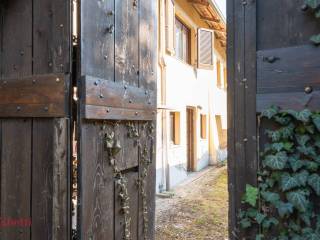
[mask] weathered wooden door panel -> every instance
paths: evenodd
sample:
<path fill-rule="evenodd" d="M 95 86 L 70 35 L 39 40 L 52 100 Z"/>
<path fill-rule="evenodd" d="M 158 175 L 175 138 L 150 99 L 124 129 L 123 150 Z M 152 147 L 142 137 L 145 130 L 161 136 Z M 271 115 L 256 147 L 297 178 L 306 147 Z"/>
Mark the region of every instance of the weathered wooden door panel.
<path fill-rule="evenodd" d="M 79 18 L 80 24 L 80 58 L 78 64 L 80 68 L 78 79 L 80 100 L 79 105 L 79 155 L 80 159 L 79 192 L 79 219 L 78 224 L 80 239 L 102 239 L 106 237 L 110 239 L 153 239 L 154 225 L 155 159 L 154 155 L 155 139 L 154 127 L 156 114 L 156 21 L 156 2 L 147 0 L 138 1 L 132 0 L 101 1 L 95 2 L 85 0 L 81 2 Z"/>
<path fill-rule="evenodd" d="M 265 136 L 265 129 L 274 127 L 269 121 L 258 121 L 257 114 L 273 105 L 286 109 L 300 110 L 306 108 L 313 110 L 319 110 L 320 92 L 320 48 L 313 45 L 310 40 L 311 36 L 319 33 L 320 24 L 310 11 L 303 11 L 302 5 L 306 2 L 302 0 L 253 0 L 245 1 L 229 0 L 228 5 L 228 104 L 229 131 L 228 136 L 229 173 L 230 211 L 230 236 L 234 239 L 245 237 L 249 239 L 254 238 L 255 234 L 245 236 L 237 226 L 237 218 L 238 210 L 242 207 L 241 202 L 246 183 L 257 184 L 257 172 L 259 164 L 258 149 L 263 147 L 267 140 Z"/>
<path fill-rule="evenodd" d="M 70 1 L 62 0 L 53 1 L 47 0 L 2 0 L 0 4 L 0 93 L 0 123 L 1 194 L 0 205 L 0 212 L 1 220 L 23 220 L 27 222 L 25 226 L 21 225 L 2 227 L 0 233 L 0 239 L 34 239 L 69 239 L 69 190 L 68 175 L 69 153 L 68 149 L 70 124 L 69 117 L 70 80 L 69 76 L 70 70 L 71 42 L 70 25 Z"/>

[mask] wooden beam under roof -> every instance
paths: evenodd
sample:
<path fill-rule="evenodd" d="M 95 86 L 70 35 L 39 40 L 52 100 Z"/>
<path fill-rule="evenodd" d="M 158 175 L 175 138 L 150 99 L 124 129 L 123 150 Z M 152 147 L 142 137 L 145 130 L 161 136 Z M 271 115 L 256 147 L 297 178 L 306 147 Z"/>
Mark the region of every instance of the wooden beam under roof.
<path fill-rule="evenodd" d="M 201 15 L 201 19 L 207 21 L 216 23 L 220 23 L 222 21 L 219 19 L 210 17 L 202 16 Z"/>
<path fill-rule="evenodd" d="M 187 1 L 193 4 L 197 4 L 202 5 L 207 7 L 210 6 L 209 2 L 208 2 L 205 0 L 189 0 Z"/>

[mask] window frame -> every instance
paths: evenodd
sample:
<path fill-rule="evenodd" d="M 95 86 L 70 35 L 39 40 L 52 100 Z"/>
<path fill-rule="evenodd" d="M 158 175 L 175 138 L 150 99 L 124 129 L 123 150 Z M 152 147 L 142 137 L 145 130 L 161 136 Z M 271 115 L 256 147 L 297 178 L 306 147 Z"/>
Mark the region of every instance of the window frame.
<path fill-rule="evenodd" d="M 191 59 L 191 33 L 192 29 L 177 15 L 175 15 L 174 33 L 175 38 L 174 47 L 175 57 L 179 60 L 189 65 L 191 65 L 192 60 Z M 177 25 L 177 21 L 183 28 L 183 29 L 187 30 L 187 41 L 186 46 L 187 44 L 186 50 L 187 58 L 186 60 L 178 56 L 177 51 L 177 47 L 178 41 L 176 41 Z"/>

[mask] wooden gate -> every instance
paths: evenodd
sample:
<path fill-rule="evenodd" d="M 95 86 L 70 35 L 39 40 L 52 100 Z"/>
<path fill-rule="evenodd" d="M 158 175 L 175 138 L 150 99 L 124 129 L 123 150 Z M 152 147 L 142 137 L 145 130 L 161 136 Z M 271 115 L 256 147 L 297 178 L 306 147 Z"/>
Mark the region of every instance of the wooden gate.
<path fill-rule="evenodd" d="M 102 1 L 82 0 L 80 3 L 79 24 L 78 89 L 79 93 L 78 129 L 79 181 L 79 213 L 78 226 L 80 239 L 153 239 L 154 232 L 155 186 L 155 129 L 156 107 L 156 41 L 156 1 L 144 0 L 128 0 Z"/>
<path fill-rule="evenodd" d="M 0 42 L 1 46 L 0 57 L 0 149 L 1 169 L 0 214 L 1 218 L 0 239 L 12 240 L 17 239 L 25 240 L 30 239 L 69 239 L 69 177 L 68 169 L 70 152 L 68 147 L 70 132 L 70 52 L 70 0 L 29 0 L 23 1 L 13 0 L 0 0 Z"/>
<path fill-rule="evenodd" d="M 228 139 L 229 165 L 230 218 L 230 237 L 235 240 L 240 231 L 237 227 L 237 212 L 241 207 L 241 201 L 246 183 L 257 185 L 257 177 L 259 134 L 264 132 L 265 128 L 264 122 L 257 124 L 257 114 L 272 105 L 278 106 L 284 109 L 300 110 L 307 108 L 314 110 L 319 110 L 320 64 L 320 48 L 313 45 L 310 41 L 311 36 L 319 33 L 320 26 L 319 22 L 310 11 L 305 11 L 304 0 L 228 0 L 228 15 L 228 101 L 229 135 Z"/>

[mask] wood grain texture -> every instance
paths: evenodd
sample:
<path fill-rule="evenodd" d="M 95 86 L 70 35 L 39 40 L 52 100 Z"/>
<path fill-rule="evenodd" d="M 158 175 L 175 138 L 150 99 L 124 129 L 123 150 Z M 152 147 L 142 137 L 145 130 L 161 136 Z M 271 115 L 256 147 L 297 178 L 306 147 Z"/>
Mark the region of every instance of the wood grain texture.
<path fill-rule="evenodd" d="M 32 235 L 32 239 L 53 239 L 52 226 L 53 214 L 54 210 L 53 205 L 53 159 L 52 159 L 54 151 L 53 146 L 53 121 L 50 119 L 34 119 L 32 133 L 32 153 L 33 151 L 32 160 L 32 208 L 31 206 L 33 219 L 31 229 Z"/>
<path fill-rule="evenodd" d="M 53 166 L 53 184 L 52 205 L 53 209 L 52 220 L 52 239 L 70 239 L 70 218 L 71 214 L 70 205 L 71 198 L 70 193 L 70 178 L 69 174 L 70 168 L 70 141 L 69 143 L 70 135 L 70 120 L 65 118 L 59 118 L 55 119 L 52 119 L 53 123 L 53 144 L 52 142 L 53 154 L 52 158 Z"/>
<path fill-rule="evenodd" d="M 302 45 L 310 43 L 310 36 L 319 33 L 320 23 L 314 17 L 312 11 L 304 12 L 301 11 L 301 7 L 304 3 L 304 0 L 269 0 L 267 1 L 256 1 L 257 7 L 257 49 L 259 50 L 276 48 L 287 47 L 298 45 Z"/>
<path fill-rule="evenodd" d="M 31 208 L 30 204 L 31 198 L 31 134 L 32 124 L 31 120 L 15 119 L 2 119 L 1 142 L 1 217 L 5 219 L 31 219 Z M 0 236 L 1 239 L 9 239 L 26 240 L 30 239 L 30 226 L 15 226 L 1 229 Z"/>
<path fill-rule="evenodd" d="M 139 50 L 140 48 L 139 57 L 139 86 L 143 87 L 148 90 L 152 91 L 156 90 L 156 86 L 157 54 L 157 18 L 157 2 L 148 0 L 140 0 L 139 3 L 140 14 L 139 23 Z"/>
<path fill-rule="evenodd" d="M 71 23 L 70 12 L 71 0 L 57 0 L 53 1 L 47 0 L 33 0 L 33 60 L 33 70 L 35 74 L 60 73 L 66 73 L 70 72 L 71 56 Z"/>
<path fill-rule="evenodd" d="M 41 75 L 12 79 L 3 79 L 0 84 L 0 117 L 60 117 L 68 115 L 69 95 L 69 83 L 70 79 L 68 76 L 51 74 L 52 75 Z"/>
<path fill-rule="evenodd" d="M 12 1 L 6 0 L 1 4 L 3 4 L 2 27 L 2 46 L 1 51 L 2 65 L 1 74 L 2 78 L 14 78 L 33 74 L 32 73 L 32 0 L 22 1 Z"/>
<path fill-rule="evenodd" d="M 115 14 L 114 1 L 106 1 L 100 0 L 96 1 L 88 0 L 83 0 L 81 3 L 80 20 L 81 18 L 81 30 L 80 34 L 81 38 L 81 64 L 80 62 L 82 76 L 89 75 L 109 80 L 114 82 L 114 31 L 110 31 L 115 27 Z"/>
<path fill-rule="evenodd" d="M 102 124 L 101 124 L 90 121 L 83 123 L 81 127 L 81 137 L 80 141 L 81 145 L 80 156 L 80 185 L 81 183 L 80 195 L 81 203 L 79 207 L 81 220 L 79 223 L 80 235 L 80 239 L 104 239 L 106 235 L 109 239 L 114 239 L 114 187 L 113 172 L 104 151 L 103 137 L 104 136 L 101 131 Z"/>
<path fill-rule="evenodd" d="M 229 203 L 228 216 L 229 236 L 230 240 L 235 238 L 235 232 L 237 223 L 236 200 L 236 172 L 235 137 L 235 109 L 235 90 L 236 82 L 234 81 L 235 75 L 235 47 L 237 43 L 235 40 L 235 31 L 236 27 L 235 14 L 235 4 L 233 0 L 229 0 L 227 3 L 227 22 L 228 26 L 227 31 L 228 38 L 227 39 L 227 56 L 228 54 L 227 63 L 227 103 L 228 135 L 228 183 Z"/>
<path fill-rule="evenodd" d="M 128 193 L 130 200 L 129 199 L 130 213 L 131 222 L 130 227 L 131 239 L 138 239 L 138 199 L 139 195 L 137 183 L 138 177 L 138 172 L 129 172 L 123 175 L 126 178 L 127 182 Z M 123 239 L 123 237 L 125 233 L 124 228 L 125 230 L 124 226 L 125 220 L 123 212 L 122 214 L 121 200 L 118 195 L 119 195 L 119 189 L 115 183 L 115 239 Z"/>
<path fill-rule="evenodd" d="M 138 86 L 139 76 L 139 44 L 137 44 L 139 41 L 139 1 L 136 2 L 131 0 L 115 0 L 115 65 L 115 81 L 122 84 L 128 84 L 134 86 Z"/>
<path fill-rule="evenodd" d="M 258 93 L 278 93 L 299 91 L 303 92 L 306 86 L 311 86 L 315 90 L 320 88 L 320 49 L 310 44 L 308 45 L 299 45 L 290 47 L 273 49 L 260 51 L 257 52 L 257 83 L 258 81 L 257 89 Z M 273 56 L 276 60 L 272 63 L 269 63 L 266 59 Z"/>
<path fill-rule="evenodd" d="M 109 107 L 120 108 L 134 109 L 147 110 L 154 110 L 156 106 L 156 93 L 148 89 L 142 88 L 137 87 L 123 83 L 119 83 L 86 76 L 83 78 L 85 95 L 84 102 L 85 104 Z"/>

